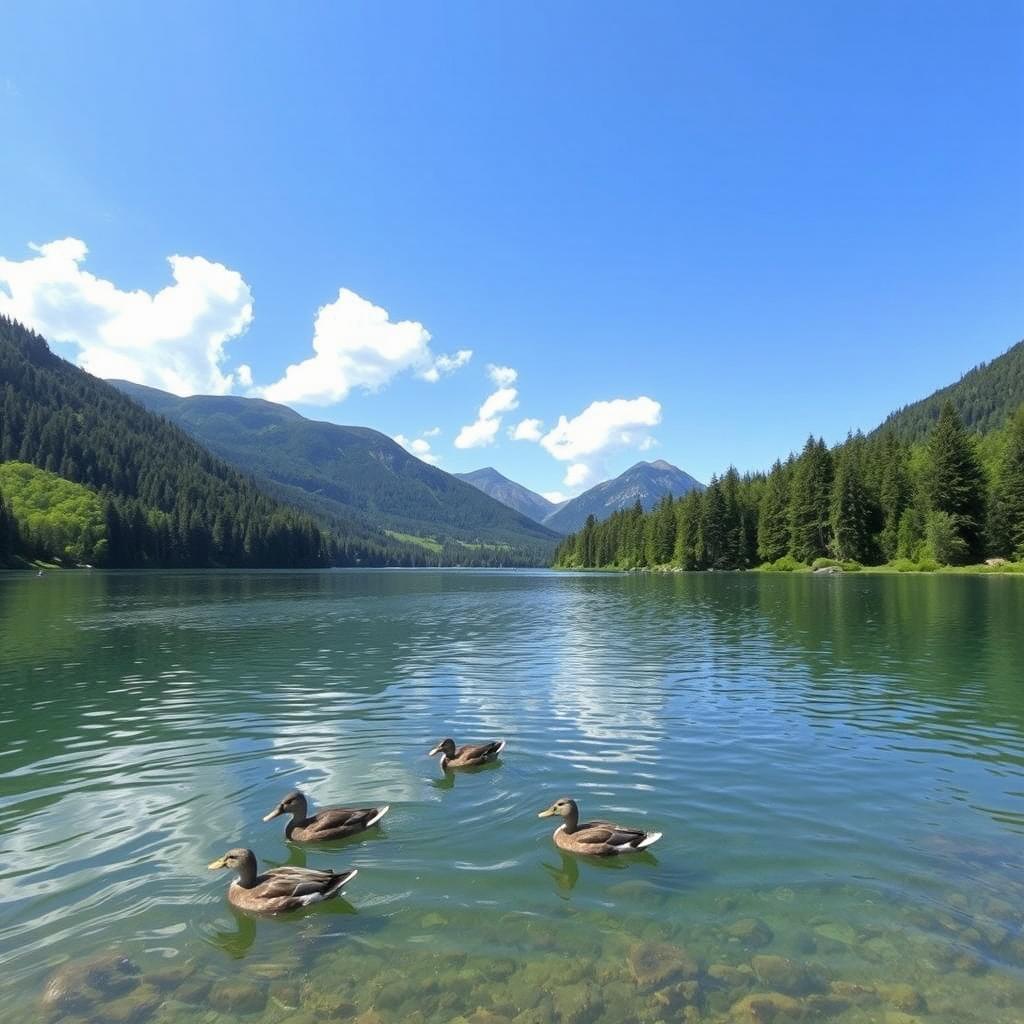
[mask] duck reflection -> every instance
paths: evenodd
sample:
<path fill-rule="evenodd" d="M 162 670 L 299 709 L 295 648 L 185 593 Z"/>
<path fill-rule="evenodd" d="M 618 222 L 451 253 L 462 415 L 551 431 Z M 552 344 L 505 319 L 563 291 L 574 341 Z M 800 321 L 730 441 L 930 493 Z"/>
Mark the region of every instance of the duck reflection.
<path fill-rule="evenodd" d="M 257 922 L 255 918 L 229 907 L 231 918 L 234 928 L 220 929 L 215 930 L 207 939 L 210 944 L 221 950 L 234 959 L 243 959 L 254 944 L 256 936 Z"/>
<path fill-rule="evenodd" d="M 642 863 L 657 866 L 658 861 L 653 854 L 645 850 L 621 859 L 616 857 L 582 858 L 561 850 L 557 850 L 561 862 L 557 865 L 543 862 L 542 866 L 554 881 L 555 889 L 560 898 L 568 899 L 570 894 L 579 882 L 582 862 L 585 866 L 585 870 L 606 871 L 616 872 L 627 870 L 630 864 Z"/>

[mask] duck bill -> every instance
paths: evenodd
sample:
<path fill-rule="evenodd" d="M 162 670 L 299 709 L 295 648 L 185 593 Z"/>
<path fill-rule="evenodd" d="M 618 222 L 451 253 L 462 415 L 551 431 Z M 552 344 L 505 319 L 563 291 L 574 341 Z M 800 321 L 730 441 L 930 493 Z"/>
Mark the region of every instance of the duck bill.
<path fill-rule="evenodd" d="M 225 859 L 226 858 L 222 857 L 208 864 L 208 870 L 212 870 L 219 869 L 226 867 Z"/>
<path fill-rule="evenodd" d="M 427 756 L 434 756 L 440 753 L 442 749 L 441 745 L 437 745 L 432 749 L 428 752 Z"/>
<path fill-rule="evenodd" d="M 267 822 L 285 813 L 284 809 L 280 804 L 269 813 L 263 816 L 262 821 Z"/>
<path fill-rule="evenodd" d="M 554 816 L 556 812 L 554 808 L 552 807 L 540 812 L 536 815 L 540 818 L 545 818 L 549 817 Z"/>

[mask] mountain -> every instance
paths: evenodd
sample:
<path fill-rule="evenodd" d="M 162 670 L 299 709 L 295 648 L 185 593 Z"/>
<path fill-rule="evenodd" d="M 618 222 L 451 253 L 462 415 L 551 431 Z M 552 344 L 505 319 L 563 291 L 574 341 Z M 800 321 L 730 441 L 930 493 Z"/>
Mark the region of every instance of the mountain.
<path fill-rule="evenodd" d="M 456 477 L 467 482 L 507 506 L 540 523 L 555 510 L 558 506 L 541 495 L 509 479 L 490 466 L 466 473 L 455 473 Z"/>
<path fill-rule="evenodd" d="M 332 540 L 309 515 L 271 499 L 223 461 L 211 455 L 179 429 L 143 409 L 120 392 L 52 353 L 43 338 L 7 317 L 0 317 L 0 461 L 10 464 L 5 486 L 13 488 L 11 508 L 28 507 L 33 514 L 17 524 L 20 549 L 14 554 L 76 561 L 83 550 L 96 562 L 111 566 L 228 567 L 324 566 L 332 560 Z M 48 523 L 34 514 L 40 502 L 59 518 Z M 46 495 L 61 495 L 58 503 L 72 501 L 80 508 L 63 512 Z M 88 533 L 86 548 L 80 547 L 83 529 Z"/>
<path fill-rule="evenodd" d="M 983 434 L 1004 426 L 1007 420 L 1024 400 L 1024 340 L 989 362 L 979 364 L 954 383 L 889 415 L 878 430 L 893 432 L 903 440 L 912 442 L 923 440 L 937 421 L 942 407 L 947 400 L 951 401 L 968 429 Z"/>
<path fill-rule="evenodd" d="M 287 407 L 259 399 L 230 396 L 196 396 L 184 398 L 124 381 L 110 382 L 140 404 L 177 424 L 217 455 L 256 478 L 270 492 L 322 517 L 349 517 L 385 529 L 409 542 L 419 538 L 434 546 L 453 542 L 469 552 L 482 545 L 504 552 L 505 563 L 545 564 L 558 538 L 555 533 L 442 470 L 420 461 L 386 435 L 368 428 L 310 420 Z"/>
<path fill-rule="evenodd" d="M 649 510 L 668 492 L 677 498 L 695 489 L 704 490 L 704 485 L 688 474 L 662 459 L 654 462 L 639 462 L 615 478 L 596 485 L 558 508 L 544 520 L 544 525 L 565 534 L 577 531 L 584 525 L 588 516 L 592 514 L 600 520 L 606 518 L 613 512 L 630 507 L 639 499 L 644 509 Z"/>

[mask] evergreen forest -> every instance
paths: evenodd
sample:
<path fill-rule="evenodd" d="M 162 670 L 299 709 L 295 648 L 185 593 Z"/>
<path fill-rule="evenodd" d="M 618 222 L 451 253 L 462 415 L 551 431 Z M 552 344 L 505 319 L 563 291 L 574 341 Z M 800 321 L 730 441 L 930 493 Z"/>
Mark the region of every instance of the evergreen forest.
<path fill-rule="evenodd" d="M 849 570 L 886 564 L 903 571 L 978 564 L 986 560 L 1024 561 L 1024 403 L 997 429 L 981 434 L 968 430 L 952 400 L 946 398 L 928 432 L 919 440 L 907 440 L 892 423 L 867 437 L 858 433 L 831 449 L 819 438 L 809 437 L 800 454 L 775 463 L 769 472 L 741 474 L 732 467 L 705 489 L 676 499 L 668 495 L 648 514 L 638 504 L 598 522 L 592 515 L 583 528 L 560 544 L 554 564 L 566 568 L 674 568 L 689 570 L 766 568 L 780 571 L 835 566 Z"/>

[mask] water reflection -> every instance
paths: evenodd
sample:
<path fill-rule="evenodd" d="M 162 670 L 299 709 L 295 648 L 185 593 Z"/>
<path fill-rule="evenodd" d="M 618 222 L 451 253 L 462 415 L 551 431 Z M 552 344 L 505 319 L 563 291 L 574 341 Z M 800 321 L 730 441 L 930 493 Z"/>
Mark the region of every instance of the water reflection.
<path fill-rule="evenodd" d="M 0 774 L 7 799 L 0 811 L 0 962 L 31 1022 L 46 978 L 62 965 L 118 948 L 140 965 L 141 1001 L 160 980 L 167 1001 L 131 1011 L 154 1024 L 176 1024 L 182 1003 L 224 1020 L 277 1024 L 296 999 L 298 1019 L 377 1013 L 382 1020 L 448 1021 L 484 1010 L 503 1019 L 658 1019 L 667 1012 L 634 978 L 638 943 L 684 947 L 702 960 L 694 1013 L 715 1020 L 757 985 L 739 980 L 757 954 L 788 958 L 850 985 L 909 984 L 929 1004 L 929 1020 L 1016 1024 L 1024 997 L 1024 692 L 1024 580 L 951 577 L 621 576 L 444 573 L 52 574 L 45 581 L 0 577 Z M 291 920 L 255 921 L 232 911 L 204 868 L 210 857 L 243 842 L 265 863 L 360 868 L 345 904 L 337 900 Z M 533 814 L 563 792 L 578 792 L 595 814 L 648 823 L 665 833 L 657 853 L 591 863 L 557 850 Z M 280 828 L 259 819 L 284 790 L 308 786 L 328 802 L 391 802 L 386 830 L 312 848 L 286 843 Z M 441 776 L 422 752 L 442 734 L 508 738 L 503 763 Z M 574 964 L 568 985 L 588 986 L 594 1003 L 570 1007 L 546 963 Z M 242 1011 L 227 983 L 241 973 L 266 1004 Z M 198 973 L 171 986 L 162 960 Z M 275 988 L 299 969 L 308 982 L 298 994 Z"/>

